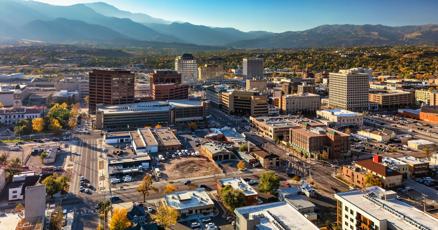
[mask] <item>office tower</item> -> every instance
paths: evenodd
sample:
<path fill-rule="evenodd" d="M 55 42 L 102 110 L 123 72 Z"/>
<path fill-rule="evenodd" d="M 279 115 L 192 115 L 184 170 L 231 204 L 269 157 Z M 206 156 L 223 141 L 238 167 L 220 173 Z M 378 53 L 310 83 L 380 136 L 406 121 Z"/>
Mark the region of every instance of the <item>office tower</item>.
<path fill-rule="evenodd" d="M 255 78 L 256 79 L 260 79 L 264 78 L 264 74 L 263 59 L 261 58 L 244 58 L 243 61 L 243 75 L 245 79 L 251 79 Z"/>
<path fill-rule="evenodd" d="M 179 73 L 181 74 L 183 84 L 184 83 L 191 84 L 196 83 L 196 82 L 198 78 L 198 68 L 196 59 L 194 58 L 192 54 L 184 54 L 181 56 L 176 57 L 175 62 L 175 70 Z"/>
<path fill-rule="evenodd" d="M 181 76 L 178 72 L 171 70 L 155 70 L 154 73 L 150 74 L 150 79 L 151 95 L 154 100 L 161 100 L 184 99 L 188 99 L 188 85 L 181 84 L 182 81 Z"/>
<path fill-rule="evenodd" d="M 368 109 L 369 78 L 370 74 L 370 70 L 361 68 L 352 68 L 354 69 L 341 70 L 337 73 L 330 73 L 329 78 L 329 103 L 330 107 L 344 109 L 354 111 L 363 111 Z"/>
<path fill-rule="evenodd" d="M 120 104 L 133 103 L 135 99 L 134 96 L 134 90 L 135 74 L 129 71 L 121 70 L 94 70 L 89 73 L 89 113 L 94 114 L 96 111 L 96 104 L 113 105 Z"/>
<path fill-rule="evenodd" d="M 200 66 L 198 69 L 198 80 L 202 81 L 213 80 L 219 80 L 223 79 L 225 72 L 223 66 L 219 64 L 207 64 Z"/>

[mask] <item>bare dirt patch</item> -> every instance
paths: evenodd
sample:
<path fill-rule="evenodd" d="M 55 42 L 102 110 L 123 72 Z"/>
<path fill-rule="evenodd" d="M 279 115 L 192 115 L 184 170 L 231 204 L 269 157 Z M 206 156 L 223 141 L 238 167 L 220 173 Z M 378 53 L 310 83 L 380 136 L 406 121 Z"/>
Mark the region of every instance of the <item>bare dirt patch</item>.
<path fill-rule="evenodd" d="M 179 179 L 182 178 L 187 178 L 203 176 L 211 175 L 221 173 L 220 169 L 212 162 L 205 158 L 201 157 L 189 157 L 185 158 L 175 159 L 170 162 L 164 166 L 164 174 L 166 174 L 169 180 Z"/>

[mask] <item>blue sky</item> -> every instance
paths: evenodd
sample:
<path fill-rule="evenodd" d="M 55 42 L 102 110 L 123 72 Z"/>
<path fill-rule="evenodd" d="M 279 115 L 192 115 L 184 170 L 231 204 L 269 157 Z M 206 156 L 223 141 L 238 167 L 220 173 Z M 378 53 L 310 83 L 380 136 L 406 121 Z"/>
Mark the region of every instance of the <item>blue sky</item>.
<path fill-rule="evenodd" d="M 100 1 L 109 3 L 119 8 L 133 12 L 139 12 L 148 14 L 152 16 L 172 21 L 191 22 L 189 23 L 221 27 L 233 27 L 244 31 L 257 30 L 263 30 L 277 32 L 303 30 L 325 24 L 381 24 L 395 26 L 403 25 L 438 24 L 438 0 L 93 0 L 37 0 L 43 2 L 60 5 L 70 5 L 75 3 Z"/>

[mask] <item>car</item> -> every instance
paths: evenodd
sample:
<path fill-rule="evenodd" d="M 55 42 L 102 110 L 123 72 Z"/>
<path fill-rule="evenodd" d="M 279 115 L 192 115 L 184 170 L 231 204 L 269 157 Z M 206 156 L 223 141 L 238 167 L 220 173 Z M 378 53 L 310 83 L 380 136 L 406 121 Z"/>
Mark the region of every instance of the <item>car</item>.
<path fill-rule="evenodd" d="M 81 185 L 79 191 L 81 192 L 85 192 L 85 188 L 82 186 Z"/>
<path fill-rule="evenodd" d="M 205 224 L 205 229 L 210 230 L 214 230 L 218 229 L 216 225 L 215 224 L 210 222 L 211 223 Z"/>
<path fill-rule="evenodd" d="M 111 198 L 110 196 L 110 200 L 112 203 L 116 203 L 121 201 L 121 198 L 117 196 L 112 196 Z"/>
<path fill-rule="evenodd" d="M 184 185 L 190 185 L 192 183 L 191 180 L 188 180 L 184 182 Z"/>
<path fill-rule="evenodd" d="M 204 191 L 212 191 L 212 189 L 208 186 L 204 184 L 199 185 L 199 188 L 202 188 L 206 190 Z"/>
<path fill-rule="evenodd" d="M 156 211 L 155 210 L 153 207 L 147 206 L 149 207 L 145 207 L 145 208 L 148 213 L 152 213 Z"/>
<path fill-rule="evenodd" d="M 190 226 L 192 228 L 198 228 L 202 225 L 198 222 L 196 221 L 194 222 L 192 222 Z"/>
<path fill-rule="evenodd" d="M 254 179 L 250 179 L 252 180 L 248 181 L 249 186 L 250 185 L 254 185 L 258 184 L 258 181 Z"/>
<path fill-rule="evenodd" d="M 204 223 L 210 222 L 211 222 L 211 218 L 209 217 L 205 217 L 200 220 Z M 209 224 L 210 224 L 211 223 L 209 223 Z"/>
<path fill-rule="evenodd" d="M 118 178 L 111 178 L 110 180 L 112 184 L 115 184 L 120 183 L 120 179 Z"/>

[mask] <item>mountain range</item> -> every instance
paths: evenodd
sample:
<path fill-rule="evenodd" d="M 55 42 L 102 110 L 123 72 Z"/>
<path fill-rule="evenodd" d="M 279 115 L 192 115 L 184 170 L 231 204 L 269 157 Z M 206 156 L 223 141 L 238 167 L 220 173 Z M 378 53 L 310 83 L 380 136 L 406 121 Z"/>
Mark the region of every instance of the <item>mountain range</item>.
<path fill-rule="evenodd" d="M 34 1 L 14 0 L 0 0 L 0 40 L 30 40 L 50 43 L 71 44 L 88 44 L 133 47 L 173 47 L 177 46 L 200 49 L 223 48 L 292 48 L 325 47 L 371 46 L 394 45 L 438 45 L 438 25 L 426 25 L 393 27 L 381 25 L 325 25 L 302 31 L 289 31 L 281 33 L 274 33 L 263 31 L 244 32 L 233 28 L 227 28 L 211 27 L 183 22 L 172 22 L 140 13 L 131 13 L 102 2 L 79 4 L 68 6 L 57 6 Z"/>

